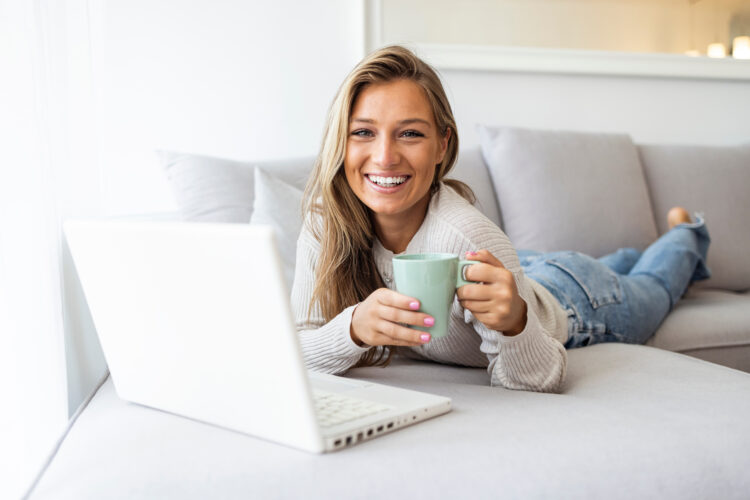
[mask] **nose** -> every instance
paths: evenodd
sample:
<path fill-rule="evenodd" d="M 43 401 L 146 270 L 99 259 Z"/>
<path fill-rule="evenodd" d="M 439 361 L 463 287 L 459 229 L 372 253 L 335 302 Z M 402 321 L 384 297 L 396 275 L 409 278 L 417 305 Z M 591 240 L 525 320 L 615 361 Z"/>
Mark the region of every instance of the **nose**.
<path fill-rule="evenodd" d="M 398 164 L 399 158 L 397 147 L 393 138 L 389 137 L 383 134 L 376 144 L 372 156 L 373 161 L 378 167 L 385 168 Z"/>

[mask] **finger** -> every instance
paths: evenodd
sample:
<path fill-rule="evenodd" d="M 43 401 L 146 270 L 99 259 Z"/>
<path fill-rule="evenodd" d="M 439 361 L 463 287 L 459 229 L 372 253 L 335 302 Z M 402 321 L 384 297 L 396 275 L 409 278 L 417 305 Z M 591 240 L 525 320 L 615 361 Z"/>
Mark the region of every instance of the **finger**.
<path fill-rule="evenodd" d="M 401 294 L 392 290 L 383 288 L 379 290 L 377 297 L 378 303 L 385 306 L 393 307 L 404 310 L 413 310 L 415 311 L 419 309 L 421 305 L 418 299 Z"/>
<path fill-rule="evenodd" d="M 482 314 L 490 312 L 492 302 L 488 301 L 468 300 L 463 300 L 459 301 L 461 305 L 464 309 L 467 309 L 476 315 L 477 314 Z"/>
<path fill-rule="evenodd" d="M 433 317 L 428 314 L 408 311 L 388 306 L 382 306 L 380 313 L 381 317 L 395 323 L 399 323 L 412 325 L 429 327 L 433 326 L 435 321 Z"/>
<path fill-rule="evenodd" d="M 490 300 L 491 298 L 489 287 L 487 285 L 477 284 L 471 284 L 460 287 L 457 291 L 458 300 Z"/>
<path fill-rule="evenodd" d="M 497 277 L 497 267 L 484 263 L 478 263 L 467 266 L 464 272 L 464 276 L 467 280 L 471 281 L 488 283 L 496 281 Z"/>
<path fill-rule="evenodd" d="M 425 343 L 421 337 L 427 333 L 425 332 L 408 328 L 389 321 L 384 320 L 379 323 L 379 333 L 386 338 L 384 343 L 391 345 L 416 346 L 421 345 Z"/>
<path fill-rule="evenodd" d="M 412 342 L 403 341 L 399 339 L 394 339 L 386 336 L 382 336 L 383 340 L 382 345 L 396 346 L 411 347 L 417 347 L 424 344 L 422 341 L 416 343 Z"/>
<path fill-rule="evenodd" d="M 473 252 L 467 252 L 465 256 L 469 260 L 474 260 L 488 264 L 495 267 L 505 268 L 501 261 L 494 256 L 491 252 L 485 249 L 483 249 Z"/>

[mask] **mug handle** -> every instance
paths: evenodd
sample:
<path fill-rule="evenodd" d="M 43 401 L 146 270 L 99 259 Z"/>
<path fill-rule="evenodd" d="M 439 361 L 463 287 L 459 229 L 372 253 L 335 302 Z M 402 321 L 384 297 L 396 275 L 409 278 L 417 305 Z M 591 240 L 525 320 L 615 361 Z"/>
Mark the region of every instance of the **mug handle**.
<path fill-rule="evenodd" d="M 480 282 L 473 281 L 469 281 L 464 279 L 464 268 L 467 266 L 478 263 L 477 261 L 465 260 L 459 260 L 458 265 L 456 281 L 456 288 L 469 284 L 475 284 Z"/>

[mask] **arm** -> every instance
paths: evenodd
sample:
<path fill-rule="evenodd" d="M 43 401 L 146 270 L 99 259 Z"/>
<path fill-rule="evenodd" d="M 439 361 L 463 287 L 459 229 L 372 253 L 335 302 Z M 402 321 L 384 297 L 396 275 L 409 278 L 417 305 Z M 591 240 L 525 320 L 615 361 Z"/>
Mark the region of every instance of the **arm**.
<path fill-rule="evenodd" d="M 466 279 L 485 282 L 480 285 L 466 285 L 458 289 L 458 299 L 451 313 L 457 339 L 466 334 L 466 342 L 451 345 L 452 352 L 440 355 L 444 358 L 481 360 L 476 354 L 476 348 L 487 357 L 491 384 L 513 389 L 549 392 L 561 391 L 565 375 L 567 355 L 562 342 L 567 336 L 567 323 L 561 325 L 559 316 L 554 313 L 560 309 L 553 296 L 543 297 L 538 295 L 532 281 L 525 277 L 513 245 L 503 231 L 449 187 L 443 187 L 433 200 L 425 220 L 426 230 L 418 233 L 419 239 L 412 242 L 415 251 L 438 251 L 458 254 L 462 257 L 468 252 L 486 248 L 468 259 L 486 254 L 483 262 L 466 268 Z M 504 304 L 502 310 L 493 306 L 485 308 L 485 304 L 466 304 L 464 299 L 485 301 L 489 298 L 482 296 L 496 279 L 472 274 L 485 264 L 489 268 L 497 268 L 492 275 L 503 275 L 503 290 L 495 304 Z M 480 296 L 468 297 L 464 293 L 472 287 L 479 287 Z M 476 342 L 476 333 L 482 342 Z"/>
<path fill-rule="evenodd" d="M 465 320 L 470 321 L 482 339 L 481 349 L 488 357 L 492 385 L 500 385 L 507 388 L 548 392 L 560 392 L 565 375 L 567 355 L 563 345 L 545 330 L 537 314 L 537 298 L 516 259 L 507 259 L 516 272 L 511 272 L 489 251 L 483 250 L 466 256 L 478 263 L 466 269 L 466 277 L 481 284 L 464 286 L 459 291 L 459 300 L 466 311 Z"/>
<path fill-rule="evenodd" d="M 304 228 L 298 239 L 295 274 L 291 299 L 295 322 L 307 367 L 311 370 L 334 374 L 340 374 L 351 368 L 370 347 L 366 346 L 360 347 L 352 339 L 350 335 L 351 318 L 355 305 L 345 309 L 326 324 L 318 306 L 313 308 L 308 319 L 308 310 L 314 286 L 314 271 L 318 253 L 311 235 Z"/>
<path fill-rule="evenodd" d="M 545 332 L 533 309 L 528 309 L 526 326 L 522 332 L 514 336 L 507 336 L 500 332 L 490 329 L 471 316 L 471 312 L 467 310 L 467 319 L 472 322 L 475 329 L 482 339 L 482 350 L 487 354 L 489 361 L 488 369 L 491 385 L 504 387 L 509 389 L 545 392 L 560 392 L 565 378 L 567 357 L 564 345 Z"/>
<path fill-rule="evenodd" d="M 376 290 L 360 303 L 346 308 L 327 324 L 316 304 L 308 318 L 308 310 L 315 283 L 315 264 L 318 258 L 317 243 L 303 231 L 298 241 L 295 277 L 292 292 L 292 307 L 294 311 L 295 321 L 307 366 L 313 370 L 336 374 L 344 372 L 356 364 L 364 353 L 375 346 L 382 346 L 387 349 L 391 346 L 416 346 L 430 341 L 429 334 L 404 326 L 410 324 L 427 325 L 428 314 L 415 311 L 420 308 L 418 301 L 385 288 Z"/>

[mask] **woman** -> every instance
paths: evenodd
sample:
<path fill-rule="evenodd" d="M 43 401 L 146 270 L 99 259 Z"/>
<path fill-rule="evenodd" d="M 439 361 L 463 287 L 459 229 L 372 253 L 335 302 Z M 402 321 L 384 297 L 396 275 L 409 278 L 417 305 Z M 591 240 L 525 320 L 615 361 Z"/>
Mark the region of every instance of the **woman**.
<path fill-rule="evenodd" d="M 292 301 L 306 361 L 311 369 L 339 374 L 356 365 L 386 364 L 395 350 L 414 358 L 488 369 L 491 384 L 513 389 L 559 392 L 566 373 L 566 348 L 606 341 L 642 342 L 649 338 L 690 281 L 708 276 L 704 263 L 709 240 L 703 223 L 678 225 L 641 255 L 628 248 L 599 261 L 570 251 L 552 254 L 522 253 L 527 273 L 507 236 L 471 204 L 473 196 L 465 184 L 445 178 L 456 160 L 459 145 L 456 124 L 447 98 L 436 72 L 408 50 L 398 46 L 381 49 L 366 57 L 344 81 L 331 107 L 322 147 L 304 196 L 305 225 L 299 238 Z M 408 326 L 433 326 L 434 319 L 419 311 L 419 300 L 394 292 L 391 260 L 394 254 L 404 253 L 441 252 L 458 254 L 478 263 L 466 268 L 465 278 L 479 283 L 460 287 L 450 315 L 449 336 L 437 339 Z M 686 212 L 676 210 L 674 217 L 682 224 L 691 221 Z"/>

